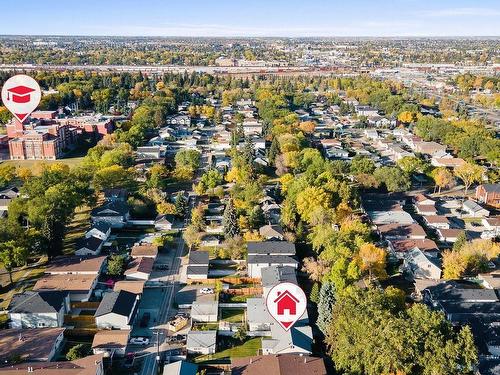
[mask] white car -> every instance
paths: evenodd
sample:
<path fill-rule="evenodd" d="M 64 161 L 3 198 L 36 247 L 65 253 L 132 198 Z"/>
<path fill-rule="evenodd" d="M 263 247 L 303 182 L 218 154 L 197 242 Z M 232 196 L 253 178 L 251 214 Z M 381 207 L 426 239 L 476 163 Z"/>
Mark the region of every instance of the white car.
<path fill-rule="evenodd" d="M 214 292 L 215 291 L 211 288 L 201 288 L 200 291 L 201 294 L 213 294 Z"/>
<path fill-rule="evenodd" d="M 144 346 L 148 345 L 150 341 L 149 338 L 141 337 L 135 337 L 130 339 L 129 343 L 135 345 L 139 345 Z"/>

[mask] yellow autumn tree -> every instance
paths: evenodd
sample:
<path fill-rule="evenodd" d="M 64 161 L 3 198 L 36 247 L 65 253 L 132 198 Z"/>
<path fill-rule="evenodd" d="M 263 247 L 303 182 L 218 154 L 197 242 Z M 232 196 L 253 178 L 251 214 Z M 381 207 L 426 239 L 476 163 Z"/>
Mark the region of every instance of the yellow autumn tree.
<path fill-rule="evenodd" d="M 331 205 L 331 198 L 329 194 L 323 189 L 319 187 L 308 187 L 297 195 L 296 202 L 297 211 L 304 220 L 308 222 L 311 220 L 311 215 L 316 209 L 321 208 L 328 209 Z"/>
<path fill-rule="evenodd" d="M 376 246 L 371 243 L 366 243 L 359 247 L 358 255 L 360 262 L 362 272 L 368 272 L 369 279 L 372 280 L 374 277 L 379 279 L 383 279 L 387 278 L 386 267 L 386 258 L 387 254 L 385 250 Z"/>

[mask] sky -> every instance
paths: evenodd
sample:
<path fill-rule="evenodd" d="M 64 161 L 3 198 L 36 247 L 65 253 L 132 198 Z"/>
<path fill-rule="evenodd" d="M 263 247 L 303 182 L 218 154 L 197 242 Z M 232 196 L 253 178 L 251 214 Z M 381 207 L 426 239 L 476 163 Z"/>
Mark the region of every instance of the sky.
<path fill-rule="evenodd" d="M 352 36 L 500 36 L 500 0 L 244 0 L 88 0 L 70 1 L 48 0 L 25 0 L 21 1 L 3 0 L 0 24 L 0 35 L 99 35 L 134 36 L 215 36 L 226 37 L 235 36 L 252 37 L 275 36 L 281 37 Z"/>

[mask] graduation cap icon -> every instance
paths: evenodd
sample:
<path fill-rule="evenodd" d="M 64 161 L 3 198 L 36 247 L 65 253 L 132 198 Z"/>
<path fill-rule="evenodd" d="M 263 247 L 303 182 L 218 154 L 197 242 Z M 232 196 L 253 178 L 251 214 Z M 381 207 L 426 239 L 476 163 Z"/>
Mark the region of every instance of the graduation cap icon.
<path fill-rule="evenodd" d="M 7 89 L 7 100 L 11 100 L 16 103 L 28 103 L 31 99 L 31 93 L 36 90 L 23 85 L 20 85 L 15 87 Z"/>

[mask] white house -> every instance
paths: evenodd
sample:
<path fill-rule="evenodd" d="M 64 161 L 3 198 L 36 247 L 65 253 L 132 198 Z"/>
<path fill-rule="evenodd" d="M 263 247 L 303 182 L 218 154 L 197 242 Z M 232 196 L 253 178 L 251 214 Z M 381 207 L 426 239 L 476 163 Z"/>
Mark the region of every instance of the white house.
<path fill-rule="evenodd" d="M 442 271 L 441 267 L 441 263 L 438 259 L 427 254 L 417 248 L 416 248 L 406 253 L 404 260 L 404 267 L 407 272 L 411 275 L 413 279 L 425 279 L 440 280 Z"/>
<path fill-rule="evenodd" d="M 283 330 L 278 324 L 271 324 L 271 338 L 262 338 L 262 354 L 265 355 L 292 354 L 299 354 L 308 355 L 312 353 L 312 344 L 313 340 L 312 329 L 307 323 L 307 319 L 301 319 L 290 329 L 287 331 Z"/>
<path fill-rule="evenodd" d="M 129 210 L 127 203 L 120 200 L 115 201 L 111 201 L 103 205 L 92 210 L 91 219 L 93 223 L 100 222 L 105 222 L 109 224 L 112 228 L 121 228 L 125 226 L 130 217 Z"/>
<path fill-rule="evenodd" d="M 469 216 L 476 217 L 485 217 L 489 216 L 490 212 L 486 209 L 482 207 L 477 203 L 476 202 L 471 200 L 468 200 L 463 203 L 463 209 Z"/>
<path fill-rule="evenodd" d="M 186 347 L 188 353 L 197 354 L 214 354 L 216 351 L 216 345 L 217 331 L 190 331 L 187 336 L 187 340 Z"/>
<path fill-rule="evenodd" d="M 194 322 L 217 322 L 218 318 L 218 301 L 214 300 L 215 301 L 193 301 L 191 308 L 191 317 Z"/>
<path fill-rule="evenodd" d="M 125 355 L 131 331 L 127 329 L 121 330 L 101 330 L 97 332 L 94 336 L 92 344 L 92 349 L 94 354 L 104 354 L 110 356 L 117 356 L 122 357 Z"/>
<path fill-rule="evenodd" d="M 89 237 L 83 237 L 78 241 L 76 246 L 75 255 L 80 256 L 94 256 L 100 254 L 101 251 L 104 244 L 104 240 L 93 235 Z"/>
<path fill-rule="evenodd" d="M 273 318 L 269 314 L 266 307 L 266 304 L 263 298 L 247 298 L 247 320 L 249 331 L 253 332 L 258 331 L 270 331 L 273 322 Z"/>
<path fill-rule="evenodd" d="M 133 320 L 135 313 L 138 297 L 136 294 L 122 290 L 118 292 L 114 291 L 106 293 L 94 315 L 97 327 L 104 329 L 131 329 L 133 324 Z"/>
<path fill-rule="evenodd" d="M 101 239 L 102 241 L 106 241 L 109 237 L 111 232 L 111 226 L 107 223 L 102 221 L 94 224 L 92 226 L 85 234 L 85 238 L 89 238 L 94 237 Z"/>
<path fill-rule="evenodd" d="M 430 227 L 437 229 L 450 229 L 450 223 L 447 217 L 442 215 L 427 215 L 429 216 L 424 216 L 423 219 L 427 226 Z"/>
<path fill-rule="evenodd" d="M 36 292 L 30 291 L 26 291 L 14 295 L 7 309 L 9 313 L 10 323 L 10 328 L 37 328 L 62 327 L 64 323 L 64 315 L 70 311 L 70 304 L 68 292 L 58 291 L 40 291 Z"/>

